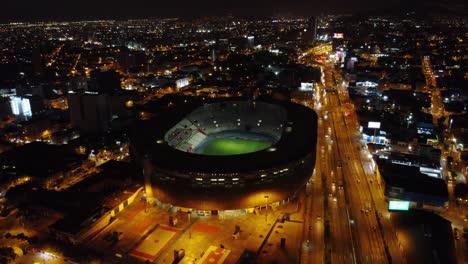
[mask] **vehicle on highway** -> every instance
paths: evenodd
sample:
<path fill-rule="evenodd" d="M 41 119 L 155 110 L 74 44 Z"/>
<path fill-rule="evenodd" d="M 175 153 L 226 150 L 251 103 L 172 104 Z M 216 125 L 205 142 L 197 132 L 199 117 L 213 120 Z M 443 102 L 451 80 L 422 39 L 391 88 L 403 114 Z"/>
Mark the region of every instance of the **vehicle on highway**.
<path fill-rule="evenodd" d="M 454 228 L 454 238 L 457 240 L 461 239 L 460 238 L 460 236 L 458 228 Z"/>

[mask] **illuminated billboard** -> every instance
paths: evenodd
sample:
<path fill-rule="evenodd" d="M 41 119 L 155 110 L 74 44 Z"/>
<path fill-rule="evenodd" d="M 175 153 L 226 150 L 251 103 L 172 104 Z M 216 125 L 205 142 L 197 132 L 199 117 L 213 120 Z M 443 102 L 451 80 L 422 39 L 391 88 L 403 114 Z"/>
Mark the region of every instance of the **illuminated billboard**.
<path fill-rule="evenodd" d="M 176 80 L 176 87 L 179 89 L 183 88 L 189 85 L 190 83 L 190 79 L 188 78 L 184 78 Z"/>
<path fill-rule="evenodd" d="M 314 83 L 312 83 L 302 82 L 301 85 L 302 86 L 298 89 L 301 91 L 313 91 L 314 87 Z"/>
<path fill-rule="evenodd" d="M 334 33 L 333 38 L 338 39 L 343 39 L 344 38 L 344 34 L 342 33 Z"/>
<path fill-rule="evenodd" d="M 356 82 L 356 86 L 365 87 L 377 87 L 378 85 L 378 83 L 369 81 L 358 81 L 360 82 Z M 351 59 L 350 61 L 352 61 Z M 356 60 L 357 62 L 357 59 Z"/>
<path fill-rule="evenodd" d="M 368 128 L 380 129 L 381 123 L 379 122 L 374 122 L 370 121 L 369 123 L 368 121 Z"/>
<path fill-rule="evenodd" d="M 399 211 L 407 211 L 409 210 L 410 202 L 408 201 L 389 201 L 389 205 L 388 210 Z"/>

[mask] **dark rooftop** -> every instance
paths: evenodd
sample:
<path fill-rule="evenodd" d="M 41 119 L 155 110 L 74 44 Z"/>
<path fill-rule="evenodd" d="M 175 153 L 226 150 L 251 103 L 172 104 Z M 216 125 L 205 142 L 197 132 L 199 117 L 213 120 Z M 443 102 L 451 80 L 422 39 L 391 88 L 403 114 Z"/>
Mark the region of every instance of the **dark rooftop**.
<path fill-rule="evenodd" d="M 404 188 L 406 192 L 411 192 L 425 194 L 442 197 L 448 197 L 448 193 L 447 186 L 444 180 L 431 177 L 425 175 L 420 172 L 418 167 L 401 165 L 400 164 L 384 163 L 379 165 L 379 169 L 384 179 L 386 184 L 397 187 Z"/>
<path fill-rule="evenodd" d="M 39 189 L 34 191 L 28 188 L 23 196 L 27 201 L 27 205 L 49 208 L 57 211 L 64 215 L 64 218 L 52 225 L 51 228 L 73 234 L 78 233 L 89 218 L 99 218 L 104 212 L 113 208 L 139 188 L 128 180 L 132 175 L 133 171 L 131 164 L 124 162 L 110 161 L 98 167 L 102 170 L 62 192 Z"/>
<path fill-rule="evenodd" d="M 38 177 L 46 177 L 54 173 L 66 170 L 84 160 L 86 157 L 75 152 L 68 145 L 52 145 L 41 142 L 33 142 L 28 144 L 15 148 L 0 155 L 0 165 L 14 169 L 17 174 L 25 174 Z"/>

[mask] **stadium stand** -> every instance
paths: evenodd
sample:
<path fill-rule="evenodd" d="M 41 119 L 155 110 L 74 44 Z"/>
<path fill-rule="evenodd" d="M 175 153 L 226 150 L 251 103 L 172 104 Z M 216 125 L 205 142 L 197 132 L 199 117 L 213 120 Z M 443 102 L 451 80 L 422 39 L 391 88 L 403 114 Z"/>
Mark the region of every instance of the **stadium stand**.
<path fill-rule="evenodd" d="M 267 136 L 272 139 L 272 145 L 280 140 L 283 131 L 284 123 L 287 118 L 287 112 L 282 108 L 274 105 L 261 102 L 256 103 L 255 108 L 247 107 L 240 102 L 224 102 L 222 103 L 207 104 L 201 107 L 192 112 L 173 127 L 166 133 L 165 138 L 169 145 L 179 150 L 187 152 L 192 152 L 210 138 L 209 135 L 215 134 L 227 131 L 234 131 L 246 134 L 250 133 L 255 134 L 262 134 Z"/>

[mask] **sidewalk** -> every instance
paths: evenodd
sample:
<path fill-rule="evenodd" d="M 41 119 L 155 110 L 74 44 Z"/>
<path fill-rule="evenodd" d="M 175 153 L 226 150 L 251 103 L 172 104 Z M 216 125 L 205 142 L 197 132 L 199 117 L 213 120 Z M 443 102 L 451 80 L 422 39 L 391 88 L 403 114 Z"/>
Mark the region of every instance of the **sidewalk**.
<path fill-rule="evenodd" d="M 304 222 L 302 209 L 300 202 L 295 203 L 291 202 L 283 208 L 278 211 L 278 217 L 281 217 L 282 215 L 289 214 L 289 220 L 285 220 L 283 224 L 277 217 L 278 221 L 272 226 L 272 232 L 265 242 L 263 246 L 259 251 L 257 259 L 257 263 L 296 263 L 300 257 L 300 250 L 302 238 L 303 224 Z M 281 239 L 285 238 L 285 246 L 281 248 Z"/>

